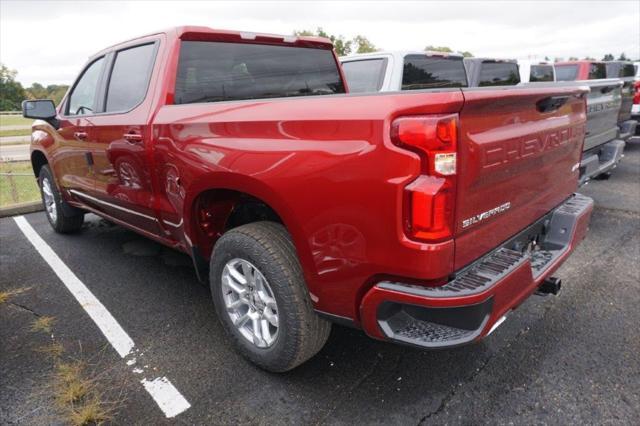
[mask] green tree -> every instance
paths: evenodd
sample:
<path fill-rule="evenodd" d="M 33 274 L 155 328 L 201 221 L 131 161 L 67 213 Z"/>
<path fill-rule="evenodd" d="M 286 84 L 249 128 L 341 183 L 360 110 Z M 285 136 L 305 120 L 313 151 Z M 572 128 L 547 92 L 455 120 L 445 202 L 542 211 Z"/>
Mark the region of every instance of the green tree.
<path fill-rule="evenodd" d="M 624 52 L 622 53 L 621 53 L 618 59 L 618 60 L 623 61 L 627 61 L 628 59 L 625 54 Z"/>
<path fill-rule="evenodd" d="M 604 61 L 610 61 L 614 60 L 614 55 L 613 55 L 609 53 L 607 55 L 606 53 L 602 59 Z"/>
<path fill-rule="evenodd" d="M 25 98 L 25 92 L 21 84 L 14 80 L 18 72 L 10 69 L 4 65 L 0 63 L 0 111 L 17 110 L 21 109 L 21 103 Z"/>
<path fill-rule="evenodd" d="M 449 53 L 453 53 L 453 51 L 451 48 L 444 46 L 439 46 L 427 45 L 424 50 L 427 51 L 433 51 Z"/>
<path fill-rule="evenodd" d="M 427 51 L 432 51 L 448 53 L 452 53 L 454 52 L 450 47 L 444 46 L 439 46 L 427 45 L 424 50 Z M 464 57 L 472 57 L 474 56 L 471 52 L 467 51 L 458 51 L 456 52 L 460 54 Z"/>
<path fill-rule="evenodd" d="M 577 61 L 578 59 L 578 57 L 572 56 L 570 56 L 568 60 L 571 61 Z"/>
<path fill-rule="evenodd" d="M 295 30 L 293 34 L 297 36 L 315 36 L 322 37 L 330 39 L 334 46 L 336 53 L 340 56 L 345 56 L 351 53 L 352 49 L 352 41 L 345 39 L 345 37 L 341 35 L 336 36 L 334 35 L 330 35 L 324 31 L 321 27 L 318 27 L 315 32 L 307 30 Z"/>
<path fill-rule="evenodd" d="M 65 85 L 49 85 L 45 88 L 44 86 L 39 83 L 35 82 L 29 87 L 25 89 L 25 94 L 27 99 L 49 99 L 53 100 L 56 105 L 59 104 L 67 90 L 69 86 Z"/>
<path fill-rule="evenodd" d="M 366 37 L 361 35 L 357 35 L 352 41 L 356 48 L 356 53 L 367 53 L 374 52 L 378 50 L 374 44 L 369 41 Z"/>
<path fill-rule="evenodd" d="M 583 58 L 584 60 L 595 61 L 595 58 L 587 56 L 586 56 Z"/>
<path fill-rule="evenodd" d="M 47 98 L 53 100 L 57 106 L 61 101 L 67 91 L 69 87 L 68 85 L 49 85 L 46 87 L 47 93 Z"/>
<path fill-rule="evenodd" d="M 48 94 L 47 89 L 39 83 L 35 82 L 37 83 L 34 83 L 29 87 L 25 89 L 26 94 L 27 98 L 32 99 L 46 99 Z"/>

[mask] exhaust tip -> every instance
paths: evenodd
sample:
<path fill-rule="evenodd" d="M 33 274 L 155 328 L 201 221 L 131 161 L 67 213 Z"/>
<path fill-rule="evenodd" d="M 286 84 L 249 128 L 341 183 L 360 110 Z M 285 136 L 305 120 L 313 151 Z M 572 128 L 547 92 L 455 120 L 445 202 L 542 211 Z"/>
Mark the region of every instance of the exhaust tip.
<path fill-rule="evenodd" d="M 562 279 L 555 277 L 550 277 L 545 279 L 539 287 L 536 293 L 541 295 L 545 295 L 550 294 L 556 295 L 560 292 L 562 283 Z"/>

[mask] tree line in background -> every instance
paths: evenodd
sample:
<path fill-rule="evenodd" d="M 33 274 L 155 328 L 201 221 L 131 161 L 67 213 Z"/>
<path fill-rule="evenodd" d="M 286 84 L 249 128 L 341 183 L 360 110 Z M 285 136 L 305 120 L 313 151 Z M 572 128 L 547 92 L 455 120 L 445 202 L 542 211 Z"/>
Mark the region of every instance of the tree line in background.
<path fill-rule="evenodd" d="M 52 99 L 57 105 L 68 89 L 68 85 L 47 85 L 46 87 L 39 83 L 33 83 L 29 88 L 24 88 L 21 83 L 15 80 L 18 71 L 9 69 L 5 64 L 0 64 L 0 111 L 9 111 L 20 110 L 23 99 Z M 350 40 L 341 35 L 330 35 L 319 26 L 315 31 L 307 30 L 294 30 L 294 36 L 317 36 L 327 38 L 331 40 L 338 55 L 345 56 L 354 53 L 368 53 L 381 50 L 366 37 L 362 35 L 357 35 Z M 428 45 L 424 50 L 452 53 L 455 51 L 449 47 Z M 601 59 L 605 61 L 616 60 L 613 54 L 608 53 Z M 473 57 L 472 53 L 468 51 L 456 51 L 464 57 Z M 617 60 L 630 60 L 625 54 L 621 52 Z M 578 57 L 571 56 L 568 60 L 578 60 Z M 585 57 L 584 60 L 596 60 L 591 57 Z M 565 60 L 555 57 L 555 62 Z M 545 57 L 545 61 L 551 61 L 550 57 Z"/>
<path fill-rule="evenodd" d="M 68 88 L 68 85 L 52 85 L 44 86 L 38 83 L 33 83 L 29 88 L 24 88 L 21 83 L 15 80 L 18 71 L 9 69 L 5 64 L 0 64 L 0 111 L 13 111 L 21 109 L 21 102 L 26 99 L 51 99 L 57 104 L 61 101 Z"/>

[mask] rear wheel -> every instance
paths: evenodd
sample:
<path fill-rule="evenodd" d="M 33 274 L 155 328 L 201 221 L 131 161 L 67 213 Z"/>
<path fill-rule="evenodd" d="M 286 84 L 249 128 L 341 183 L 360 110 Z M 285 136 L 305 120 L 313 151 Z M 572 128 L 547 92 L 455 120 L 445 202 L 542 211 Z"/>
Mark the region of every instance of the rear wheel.
<path fill-rule="evenodd" d="M 280 372 L 292 369 L 315 355 L 323 346 L 329 335 L 331 324 L 317 315 L 313 309 L 294 247 L 286 230 L 282 225 L 272 222 L 257 222 L 235 228 L 223 235 L 216 244 L 211 257 L 210 274 L 211 291 L 218 316 L 224 328 L 241 354 L 257 365 L 269 371 Z"/>
<path fill-rule="evenodd" d="M 69 233 L 78 231 L 82 226 L 84 219 L 84 212 L 80 210 L 65 204 L 57 188 L 49 166 L 45 165 L 41 167 L 38 178 L 42 199 L 48 221 L 56 232 L 63 233 Z"/>

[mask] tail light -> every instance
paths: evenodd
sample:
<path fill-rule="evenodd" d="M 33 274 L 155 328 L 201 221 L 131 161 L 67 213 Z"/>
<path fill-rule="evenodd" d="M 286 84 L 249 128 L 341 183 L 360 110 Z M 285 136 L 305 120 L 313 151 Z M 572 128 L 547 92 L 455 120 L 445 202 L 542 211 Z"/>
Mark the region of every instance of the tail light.
<path fill-rule="evenodd" d="M 634 91 L 633 104 L 640 104 L 640 80 L 634 82 Z"/>
<path fill-rule="evenodd" d="M 457 163 L 458 114 L 446 115 L 405 117 L 396 119 L 391 125 L 391 139 L 398 146 L 417 153 L 421 159 L 421 175 L 405 188 L 404 207 L 404 218 L 405 232 L 412 238 L 432 242 L 443 240 L 452 237 L 454 226 L 454 210 Z"/>

